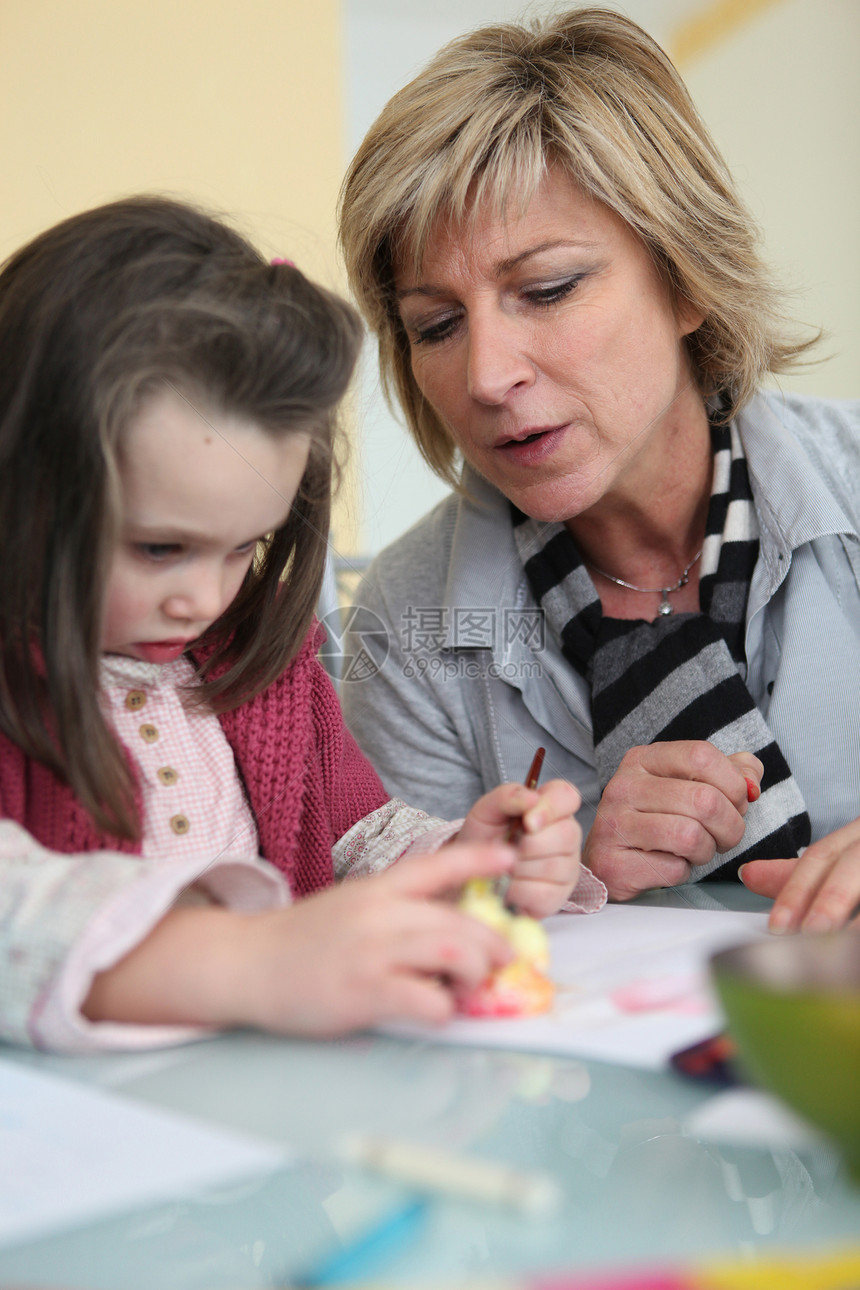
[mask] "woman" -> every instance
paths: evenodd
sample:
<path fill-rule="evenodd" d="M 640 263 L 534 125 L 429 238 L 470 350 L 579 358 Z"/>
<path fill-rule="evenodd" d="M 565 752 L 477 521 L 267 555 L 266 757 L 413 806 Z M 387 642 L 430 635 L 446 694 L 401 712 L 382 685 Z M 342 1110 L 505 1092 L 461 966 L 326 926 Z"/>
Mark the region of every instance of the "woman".
<path fill-rule="evenodd" d="M 449 817 L 490 784 L 521 775 L 535 745 L 545 744 L 552 773 L 571 779 L 583 793 L 586 861 L 619 900 L 650 887 L 738 872 L 752 888 L 778 897 L 770 918 L 773 929 L 822 928 L 846 921 L 860 896 L 860 689 L 855 680 L 860 652 L 860 406 L 761 393 L 761 380 L 796 363 L 813 342 L 789 335 L 756 247 L 754 227 L 673 66 L 649 36 L 620 14 L 584 8 L 535 27 L 496 26 L 456 40 L 389 103 L 359 149 L 342 191 L 342 239 L 354 292 L 379 340 L 383 375 L 427 461 L 458 490 L 376 560 L 357 599 L 385 625 L 354 642 L 373 660 L 365 683 L 345 686 L 347 719 L 391 791 Z"/>

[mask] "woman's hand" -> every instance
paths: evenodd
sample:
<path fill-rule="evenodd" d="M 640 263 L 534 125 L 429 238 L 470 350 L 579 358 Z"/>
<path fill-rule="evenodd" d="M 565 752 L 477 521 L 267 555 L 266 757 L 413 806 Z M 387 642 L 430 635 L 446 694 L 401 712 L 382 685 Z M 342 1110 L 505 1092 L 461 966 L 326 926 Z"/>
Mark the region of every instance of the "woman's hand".
<path fill-rule="evenodd" d="M 569 896 L 577 884 L 580 866 L 582 834 L 574 815 L 580 804 L 580 794 L 565 780 L 552 780 L 534 791 L 514 783 L 503 784 L 481 797 L 466 817 L 457 840 L 461 842 L 503 841 L 512 822 L 522 820 L 522 833 L 517 843 L 517 858 L 512 871 L 506 899 L 518 911 L 539 919 L 555 913 Z"/>
<path fill-rule="evenodd" d="M 583 861 L 606 884 L 611 900 L 624 901 L 649 888 L 676 885 L 687 880 L 693 866 L 707 864 L 717 852 L 729 850 L 741 841 L 748 801 L 757 797 L 764 766 L 753 754 L 744 752 L 727 756 L 706 741 L 672 741 L 631 748 L 604 790 L 594 823 L 585 844 Z"/>
<path fill-rule="evenodd" d="M 755 860 L 741 866 L 740 875 L 747 888 L 759 894 L 776 898 L 768 921 L 772 932 L 825 931 L 840 927 L 850 920 L 860 904 L 860 818 L 848 824 L 810 845 L 799 859 Z M 854 917 L 854 925 L 860 925 L 860 919 Z"/>
<path fill-rule="evenodd" d="M 345 883 L 300 900 L 285 909 L 245 916 L 223 909 L 178 908 L 168 913 L 146 938 L 121 961 L 96 977 L 82 1011 L 91 1020 L 220 1027 L 251 1025 L 281 1033 L 316 1037 L 332 1036 L 397 1018 L 440 1024 L 454 1014 L 457 997 L 474 989 L 494 970 L 512 959 L 512 950 L 499 934 L 441 898 L 476 876 L 495 876 L 510 870 L 515 857 L 512 848 L 497 846 L 451 846 L 429 856 L 410 857 L 382 874 Z"/>

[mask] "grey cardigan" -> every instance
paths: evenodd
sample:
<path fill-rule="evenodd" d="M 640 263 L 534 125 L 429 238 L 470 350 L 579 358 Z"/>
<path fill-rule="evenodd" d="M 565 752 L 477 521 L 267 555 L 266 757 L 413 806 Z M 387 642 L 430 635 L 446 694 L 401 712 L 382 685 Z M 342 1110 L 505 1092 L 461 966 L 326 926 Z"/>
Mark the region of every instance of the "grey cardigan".
<path fill-rule="evenodd" d="M 345 657 L 360 678 L 343 682 L 342 700 L 348 724 L 391 793 L 446 819 L 462 816 L 481 793 L 505 780 L 522 780 L 537 745 L 548 748 L 544 776 L 571 779 L 584 797 L 579 821 L 587 832 L 593 820 L 600 792 L 594 766 L 588 688 L 544 629 L 515 549 L 506 499 L 474 472 L 466 472 L 466 495 L 452 494 L 376 558 L 357 594 L 356 630 L 345 638 Z M 738 417 L 761 529 L 760 553 L 751 584 L 746 623 L 747 686 L 784 752 L 808 805 L 814 840 L 860 815 L 860 403 L 760 393 Z"/>

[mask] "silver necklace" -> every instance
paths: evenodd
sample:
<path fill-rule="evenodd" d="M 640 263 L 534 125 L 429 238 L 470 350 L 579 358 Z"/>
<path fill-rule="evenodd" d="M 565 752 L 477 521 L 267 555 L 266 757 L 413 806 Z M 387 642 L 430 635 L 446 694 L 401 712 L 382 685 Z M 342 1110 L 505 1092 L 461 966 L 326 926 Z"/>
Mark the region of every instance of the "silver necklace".
<path fill-rule="evenodd" d="M 684 570 L 674 586 L 647 588 L 641 587 L 614 576 L 592 564 L 587 566 L 602 577 L 617 585 L 636 592 L 661 595 L 661 602 L 658 608 L 658 613 L 663 616 L 673 614 L 673 608 L 667 597 L 688 584 L 690 571 L 703 554 L 703 547 L 696 554 Z"/>

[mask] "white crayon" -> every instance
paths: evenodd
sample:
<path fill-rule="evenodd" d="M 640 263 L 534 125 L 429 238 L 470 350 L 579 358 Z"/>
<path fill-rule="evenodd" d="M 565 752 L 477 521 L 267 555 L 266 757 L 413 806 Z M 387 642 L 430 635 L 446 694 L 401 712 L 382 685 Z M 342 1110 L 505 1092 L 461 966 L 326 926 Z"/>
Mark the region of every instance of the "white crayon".
<path fill-rule="evenodd" d="M 497 1162 L 454 1153 L 399 1139 L 359 1133 L 345 1138 L 340 1147 L 340 1155 L 349 1162 L 421 1191 L 507 1206 L 529 1215 L 547 1215 L 556 1210 L 561 1202 L 561 1193 L 553 1181 L 544 1174 L 522 1171 Z"/>

